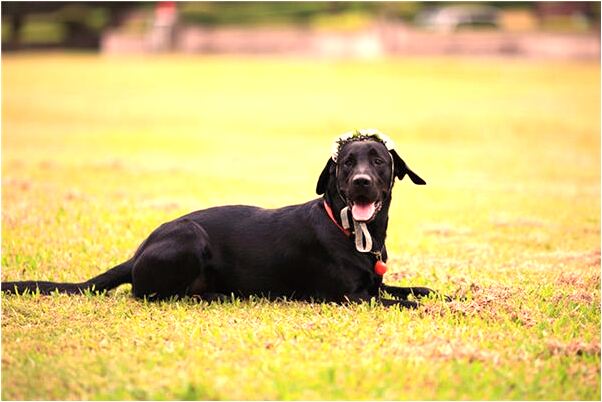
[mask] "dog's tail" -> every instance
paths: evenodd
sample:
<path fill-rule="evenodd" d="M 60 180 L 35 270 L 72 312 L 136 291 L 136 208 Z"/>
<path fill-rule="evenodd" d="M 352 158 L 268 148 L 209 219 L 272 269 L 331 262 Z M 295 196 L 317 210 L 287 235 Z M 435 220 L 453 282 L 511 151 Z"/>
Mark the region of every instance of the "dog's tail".
<path fill-rule="evenodd" d="M 73 294 L 79 294 L 87 291 L 96 292 L 100 292 L 112 289 L 120 285 L 132 282 L 132 278 L 133 258 L 110 269 L 104 273 L 82 283 L 60 283 L 44 281 L 27 281 L 1 282 L 1 289 L 2 293 L 16 293 L 21 294 L 27 292 L 45 294 L 50 294 L 55 291 L 62 293 Z"/>

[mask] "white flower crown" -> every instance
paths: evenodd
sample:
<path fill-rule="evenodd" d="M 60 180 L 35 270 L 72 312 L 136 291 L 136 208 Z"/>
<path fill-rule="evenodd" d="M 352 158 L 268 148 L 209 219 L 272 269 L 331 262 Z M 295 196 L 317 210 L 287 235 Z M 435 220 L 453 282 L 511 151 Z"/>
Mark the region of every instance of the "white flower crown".
<path fill-rule="evenodd" d="M 332 145 L 331 152 L 331 157 L 334 162 L 337 162 L 338 155 L 341 145 L 351 141 L 359 141 L 371 139 L 376 139 L 383 143 L 389 152 L 395 148 L 395 144 L 392 139 L 377 129 L 369 128 L 367 129 L 363 129 L 355 130 L 344 133 L 336 138 Z"/>

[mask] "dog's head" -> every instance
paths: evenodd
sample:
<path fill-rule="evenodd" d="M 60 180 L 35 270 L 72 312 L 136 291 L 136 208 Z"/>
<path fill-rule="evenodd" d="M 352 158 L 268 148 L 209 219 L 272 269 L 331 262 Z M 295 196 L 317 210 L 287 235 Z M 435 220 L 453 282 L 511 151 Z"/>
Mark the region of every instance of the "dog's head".
<path fill-rule="evenodd" d="M 328 161 L 319 178 L 316 190 L 318 194 L 323 194 L 329 190 L 337 192 L 349 207 L 355 221 L 366 222 L 373 220 L 380 210 L 384 202 L 389 199 L 395 177 L 401 180 L 407 174 L 415 184 L 426 184 L 424 180 L 411 170 L 399 156 L 394 148 L 394 143 L 386 136 L 376 130 L 359 130 L 341 136 L 334 142 L 332 156 Z"/>

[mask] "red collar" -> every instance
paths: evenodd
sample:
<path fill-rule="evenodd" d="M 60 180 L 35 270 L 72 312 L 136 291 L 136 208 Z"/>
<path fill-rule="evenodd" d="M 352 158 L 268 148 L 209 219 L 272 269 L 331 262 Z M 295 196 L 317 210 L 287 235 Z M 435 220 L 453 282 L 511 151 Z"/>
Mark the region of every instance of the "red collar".
<path fill-rule="evenodd" d="M 333 212 L 331 208 L 326 201 L 327 200 L 323 200 L 323 204 L 328 216 L 337 227 L 347 236 L 351 236 L 351 232 L 347 229 L 343 228 L 336 220 L 333 214 Z"/>

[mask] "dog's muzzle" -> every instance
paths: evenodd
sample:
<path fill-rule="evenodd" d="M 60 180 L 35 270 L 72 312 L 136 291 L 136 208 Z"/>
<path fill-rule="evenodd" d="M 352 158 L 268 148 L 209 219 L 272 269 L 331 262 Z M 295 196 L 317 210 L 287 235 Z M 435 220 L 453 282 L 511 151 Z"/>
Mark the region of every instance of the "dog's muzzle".
<path fill-rule="evenodd" d="M 378 199 L 378 191 L 375 187 L 374 180 L 367 174 L 355 174 L 350 181 L 350 189 L 347 200 L 347 204 L 352 214 L 354 220 L 360 222 L 368 222 L 375 218 L 376 214 L 380 211 L 382 204 Z"/>

